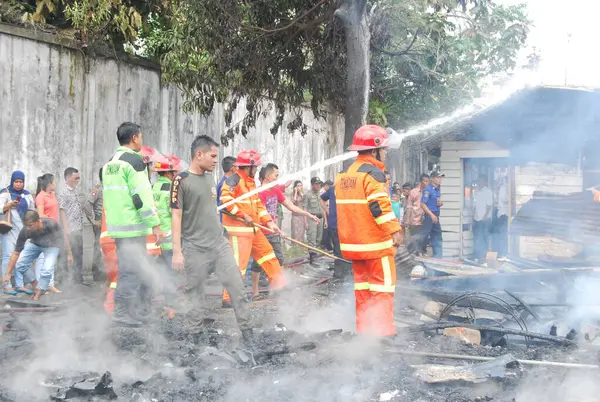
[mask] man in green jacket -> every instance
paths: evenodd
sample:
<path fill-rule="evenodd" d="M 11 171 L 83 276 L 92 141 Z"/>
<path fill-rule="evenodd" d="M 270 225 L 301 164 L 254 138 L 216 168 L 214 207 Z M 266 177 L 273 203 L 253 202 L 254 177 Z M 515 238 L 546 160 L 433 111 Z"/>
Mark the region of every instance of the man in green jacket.
<path fill-rule="evenodd" d="M 157 182 L 152 187 L 160 221 L 160 229 L 165 232 L 169 233 L 165 241 L 160 244 L 161 250 L 159 261 L 164 274 L 162 282 L 161 280 L 162 289 L 165 299 L 165 314 L 170 318 L 174 318 L 176 311 L 175 307 L 177 298 L 177 277 L 172 269 L 173 246 L 171 234 L 170 235 L 172 218 L 170 203 L 170 196 L 171 184 L 174 178 L 182 168 L 180 159 L 173 155 L 170 155 L 160 158 L 155 162 L 153 168 L 158 174 Z"/>
<path fill-rule="evenodd" d="M 154 233 L 159 243 L 164 240 L 165 234 L 160 228 L 160 222 L 148 176 L 147 166 L 139 153 L 143 145 L 141 128 L 136 124 L 127 122 L 120 125 L 117 131 L 117 136 L 120 146 L 113 157 L 102 169 L 104 205 L 108 236 L 115 239 L 117 256 L 119 263 L 118 284 L 115 294 L 115 303 L 113 315 L 113 323 L 118 326 L 140 327 L 147 320 L 151 304 L 151 265 L 146 254 L 146 236 Z"/>

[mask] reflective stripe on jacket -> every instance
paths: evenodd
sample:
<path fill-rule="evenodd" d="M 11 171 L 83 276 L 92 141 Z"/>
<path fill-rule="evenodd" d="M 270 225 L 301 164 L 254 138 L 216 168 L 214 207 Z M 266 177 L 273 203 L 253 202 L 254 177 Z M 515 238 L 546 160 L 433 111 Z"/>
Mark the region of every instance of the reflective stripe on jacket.
<path fill-rule="evenodd" d="M 230 205 L 224 210 L 242 219 L 245 213 L 250 216 L 254 222 L 264 225 L 273 220 L 264 206 L 257 193 L 249 197 Z M 223 185 L 220 199 L 221 204 L 225 204 L 257 188 L 253 177 L 250 177 L 240 170 L 225 181 Z M 236 236 L 253 236 L 256 229 L 226 214 L 223 214 L 223 225 L 229 235 Z"/>
<path fill-rule="evenodd" d="M 341 251 L 344 258 L 352 260 L 379 259 L 383 256 L 390 256 L 396 254 L 391 235 L 402 230 L 400 224 L 393 211 L 389 194 L 386 189 L 386 181 L 384 173 L 385 165 L 370 155 L 359 155 L 356 160 L 347 171 L 340 174 L 336 177 L 335 187 L 336 205 L 338 220 L 338 231 Z"/>
<path fill-rule="evenodd" d="M 126 147 L 119 147 L 114 157 L 102 168 L 104 206 L 106 215 L 107 231 L 109 236 L 115 238 L 127 238 L 145 236 L 151 233 L 151 228 L 160 224 L 155 205 L 151 187 L 148 176 L 147 168 L 139 154 Z"/>
<path fill-rule="evenodd" d="M 154 195 L 154 198 L 157 209 L 160 222 L 160 229 L 165 233 L 171 231 L 171 227 L 172 217 L 170 205 L 170 195 L 171 181 L 165 177 L 159 176 L 157 181 L 152 187 Z M 168 237 L 164 242 L 159 245 L 162 250 L 173 250 L 172 238 Z"/>

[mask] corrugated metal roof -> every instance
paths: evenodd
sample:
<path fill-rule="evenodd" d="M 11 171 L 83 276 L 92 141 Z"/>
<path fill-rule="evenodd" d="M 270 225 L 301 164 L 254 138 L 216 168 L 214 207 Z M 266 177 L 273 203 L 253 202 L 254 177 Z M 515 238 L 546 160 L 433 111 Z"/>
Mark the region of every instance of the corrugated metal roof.
<path fill-rule="evenodd" d="M 593 243 L 600 244 L 600 203 L 594 201 L 594 196 L 591 190 L 565 195 L 535 192 L 532 199 L 525 204 L 518 212 L 511 225 L 511 233 L 524 236 L 551 236 L 568 242 L 584 244 Z"/>

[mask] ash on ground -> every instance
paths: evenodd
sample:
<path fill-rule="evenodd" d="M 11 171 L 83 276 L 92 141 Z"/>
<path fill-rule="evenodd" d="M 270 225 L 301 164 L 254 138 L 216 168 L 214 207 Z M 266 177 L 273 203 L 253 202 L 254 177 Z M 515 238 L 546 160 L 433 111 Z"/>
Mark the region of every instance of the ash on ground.
<path fill-rule="evenodd" d="M 252 304 L 253 317 L 260 326 L 256 331 L 256 346 L 250 351 L 241 343 L 232 310 L 221 309 L 219 296 L 208 297 L 209 310 L 215 321 L 201 337 L 190 337 L 183 331 L 180 315 L 173 320 L 158 317 L 148 328 L 113 331 L 102 305 L 103 292 L 100 286 L 75 288 L 66 294 L 47 297 L 44 301 L 62 306 L 58 311 L 3 313 L 4 327 L 0 344 L 0 401 L 97 400 L 154 401 L 368 401 L 566 401 L 594 400 L 599 393 L 598 370 L 564 370 L 559 368 L 525 367 L 520 378 L 491 379 L 477 384 L 461 381 L 430 385 L 416 377 L 412 366 L 427 363 L 467 365 L 459 361 L 434 360 L 403 355 L 403 351 L 433 352 L 495 357 L 511 354 L 517 359 L 597 363 L 597 353 L 585 350 L 544 345 L 525 348 L 516 344 L 498 347 L 468 345 L 458 339 L 424 333 L 399 331 L 399 336 L 393 341 L 382 343 L 353 336 L 354 304 L 351 285 L 324 285 L 299 289 L 278 300 L 264 300 Z"/>

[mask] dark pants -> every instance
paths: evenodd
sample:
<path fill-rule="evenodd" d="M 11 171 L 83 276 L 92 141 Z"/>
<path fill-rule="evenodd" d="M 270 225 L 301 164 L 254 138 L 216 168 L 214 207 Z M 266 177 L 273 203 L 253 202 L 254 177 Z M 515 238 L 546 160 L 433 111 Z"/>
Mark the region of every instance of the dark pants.
<path fill-rule="evenodd" d="M 489 237 L 491 222 L 491 220 L 481 221 L 477 221 L 473 220 L 473 234 L 474 252 L 473 254 L 475 259 L 483 259 L 488 251 L 489 245 Z"/>
<path fill-rule="evenodd" d="M 342 278 L 350 276 L 352 269 L 352 265 L 348 263 L 339 260 L 335 260 L 334 265 L 334 278 Z M 337 228 L 328 228 L 331 237 L 333 249 L 333 254 L 337 257 L 342 258 L 342 256 Z"/>
<path fill-rule="evenodd" d="M 188 310 L 185 314 L 185 327 L 191 333 L 201 333 L 204 329 L 204 318 L 206 318 L 205 281 L 213 270 L 230 295 L 237 322 L 241 330 L 252 328 L 249 307 L 246 300 L 243 282 L 230 245 L 224 238 L 218 247 L 214 250 L 200 251 L 184 243 L 183 250 L 185 265 L 185 280 L 184 291 Z"/>
<path fill-rule="evenodd" d="M 508 256 L 508 219 L 507 215 L 501 215 L 496 221 L 493 231 L 493 248 L 498 254 L 499 258 Z"/>
<path fill-rule="evenodd" d="M 94 280 L 101 280 L 105 278 L 104 269 L 103 270 L 104 265 L 103 258 L 99 242 L 101 233 L 101 228 L 93 224 L 94 242 L 92 268 L 92 274 Z"/>
<path fill-rule="evenodd" d="M 422 233 L 422 241 L 423 249 L 425 249 L 429 240 L 433 250 L 433 257 L 441 259 L 443 255 L 442 244 L 442 236 L 441 225 L 438 219 L 438 223 L 434 223 L 429 215 L 425 214 L 423 218 Z M 439 212 L 434 214 L 439 218 Z"/>
<path fill-rule="evenodd" d="M 131 238 L 116 239 L 116 248 L 118 263 L 119 265 L 117 286 L 114 299 L 115 303 L 113 317 L 113 321 L 117 323 L 130 320 L 145 321 L 149 316 L 151 305 L 152 294 L 151 287 L 155 265 L 150 263 L 146 249 L 146 241 L 145 237 L 135 237 Z"/>
<path fill-rule="evenodd" d="M 172 268 L 172 264 L 173 250 L 161 250 L 161 254 L 158 259 L 161 274 L 160 277 L 160 283 L 158 284 L 160 291 L 164 297 L 164 302 L 165 306 L 175 308 L 177 300 L 177 279 L 178 277 L 176 273 Z"/>
<path fill-rule="evenodd" d="M 265 236 L 271 245 L 278 260 L 280 265 L 283 267 L 284 263 L 284 257 L 282 249 L 281 238 L 280 236 L 271 234 L 272 235 L 265 235 Z M 254 259 L 251 266 L 251 271 L 254 272 L 261 273 L 262 269 L 258 263 Z"/>
<path fill-rule="evenodd" d="M 69 233 L 69 242 L 71 250 L 73 257 L 73 264 L 70 270 L 70 275 L 72 279 L 75 283 L 83 283 L 83 235 L 82 231 L 78 231 Z"/>
<path fill-rule="evenodd" d="M 332 230 L 329 228 L 324 228 L 321 243 L 322 247 L 327 250 L 332 250 L 332 233 L 331 235 Z"/>
<path fill-rule="evenodd" d="M 409 227 L 410 237 L 410 241 L 407 246 L 408 251 L 411 253 L 416 253 L 420 252 L 425 253 L 426 251 L 426 243 L 423 239 L 423 231 L 421 225 L 418 225 Z"/>

